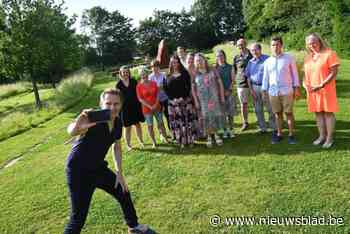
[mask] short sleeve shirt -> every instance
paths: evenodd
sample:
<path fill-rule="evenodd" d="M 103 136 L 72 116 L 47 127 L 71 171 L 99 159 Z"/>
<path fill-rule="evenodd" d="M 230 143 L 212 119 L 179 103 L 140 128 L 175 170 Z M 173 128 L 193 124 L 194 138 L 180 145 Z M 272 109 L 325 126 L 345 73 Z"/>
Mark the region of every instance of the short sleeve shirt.
<path fill-rule="evenodd" d="M 157 76 L 153 73 L 149 75 L 149 80 L 156 82 L 159 89 L 159 91 L 158 95 L 159 101 L 163 102 L 164 101 L 168 99 L 168 98 L 163 89 L 163 85 L 165 81 L 166 78 L 164 74 L 162 73 L 159 74 L 159 76 Z"/>
<path fill-rule="evenodd" d="M 218 70 L 220 77 L 223 83 L 224 88 L 225 90 L 229 90 L 232 89 L 232 85 L 231 87 L 232 81 L 232 65 L 228 64 L 225 64 L 221 66 L 218 66 L 217 70 Z"/>
<path fill-rule="evenodd" d="M 137 92 L 137 95 L 139 99 L 143 99 L 147 104 L 152 105 L 156 104 L 157 101 L 158 89 L 157 83 L 153 81 L 149 81 L 147 84 L 141 83 L 138 84 L 136 88 Z M 153 111 L 149 108 L 143 105 L 142 106 L 142 110 L 144 115 L 151 114 L 152 112 Z M 158 106 L 158 109 L 160 109 L 160 106 Z"/>
<path fill-rule="evenodd" d="M 252 56 L 248 49 L 246 54 L 239 54 L 234 57 L 233 61 L 233 65 L 236 76 L 236 81 L 238 89 L 239 88 L 246 88 L 250 87 L 248 85 L 247 79 L 245 75 L 245 70 L 247 65 Z"/>
<path fill-rule="evenodd" d="M 103 166 L 107 166 L 107 162 L 104 160 L 107 153 L 112 144 L 119 140 L 122 136 L 122 123 L 119 117 L 117 117 L 114 122 L 115 123 L 111 131 L 107 122 L 99 123 L 89 129 L 86 134 L 74 142 L 70 153 L 67 159 L 67 168 L 80 168 L 90 170 L 95 170 Z"/>
<path fill-rule="evenodd" d="M 330 73 L 330 69 L 331 67 L 340 65 L 340 62 L 335 52 L 330 49 L 326 49 L 326 50 L 320 53 L 318 59 L 313 59 L 311 55 L 306 56 L 304 63 L 305 78 L 304 79 L 304 86 L 308 87 L 312 87 L 317 86 L 321 84 L 326 80 Z M 336 92 L 336 80 L 332 79 L 330 82 L 321 89 L 315 92 L 309 92 L 307 100 L 308 102 L 308 110 L 311 112 L 335 112 L 339 111 L 339 109 Z"/>

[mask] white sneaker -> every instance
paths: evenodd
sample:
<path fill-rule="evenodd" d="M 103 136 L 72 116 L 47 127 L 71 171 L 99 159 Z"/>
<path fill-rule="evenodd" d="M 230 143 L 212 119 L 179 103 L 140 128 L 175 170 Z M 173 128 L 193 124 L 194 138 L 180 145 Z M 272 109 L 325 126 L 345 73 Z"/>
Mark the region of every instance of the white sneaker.
<path fill-rule="evenodd" d="M 222 146 L 223 145 L 223 141 L 216 133 L 215 136 L 215 141 L 218 146 Z"/>
<path fill-rule="evenodd" d="M 148 226 L 143 224 L 138 224 L 136 227 L 132 228 L 128 228 L 128 233 L 131 234 L 143 234 L 150 230 Z"/>
<path fill-rule="evenodd" d="M 322 146 L 323 149 L 328 149 L 332 147 L 334 142 L 332 141 L 330 142 L 325 142 Z"/>
<path fill-rule="evenodd" d="M 207 147 L 210 148 L 214 145 L 213 144 L 211 136 L 208 136 L 206 144 Z"/>
<path fill-rule="evenodd" d="M 323 139 L 319 137 L 319 139 L 318 137 L 315 141 L 314 140 L 312 144 L 316 146 L 322 144 L 324 141 L 324 139 Z"/>
<path fill-rule="evenodd" d="M 132 150 L 133 149 L 132 146 L 128 145 L 125 147 L 127 148 L 126 151 L 128 152 Z"/>
<path fill-rule="evenodd" d="M 228 135 L 229 138 L 234 138 L 235 136 L 234 132 L 232 130 L 229 130 L 227 131 Z"/>
<path fill-rule="evenodd" d="M 223 136 L 224 139 L 226 139 L 230 137 L 230 134 L 228 130 L 225 130 Z"/>
<path fill-rule="evenodd" d="M 161 143 L 169 143 L 166 137 L 165 137 L 161 135 L 160 134 L 160 139 Z"/>

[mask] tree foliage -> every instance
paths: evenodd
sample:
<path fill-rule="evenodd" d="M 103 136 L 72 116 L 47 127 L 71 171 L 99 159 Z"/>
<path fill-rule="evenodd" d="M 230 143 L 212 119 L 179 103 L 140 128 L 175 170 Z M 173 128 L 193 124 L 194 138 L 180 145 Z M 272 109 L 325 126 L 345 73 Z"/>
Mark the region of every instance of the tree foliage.
<path fill-rule="evenodd" d="M 37 81 L 49 82 L 54 85 L 58 80 L 62 78 L 64 73 L 75 70 L 81 66 L 79 57 L 78 44 L 74 31 L 71 27 L 75 21 L 75 18 L 68 18 L 63 12 L 63 2 L 56 4 L 54 0 L 5 0 L 2 5 L 5 16 L 6 34 L 8 39 L 0 40 L 5 44 L 1 52 L 5 61 L 5 76 L 13 76 L 14 80 L 28 78 L 32 81 L 36 102 L 36 106 L 40 108 L 41 104 L 39 94 L 37 88 Z"/>
<path fill-rule="evenodd" d="M 135 39 L 135 31 L 131 24 L 131 19 L 124 16 L 118 11 L 110 12 L 101 7 L 94 7 L 84 11 L 81 24 L 84 29 L 89 40 L 86 56 L 87 63 L 93 65 L 100 65 L 104 69 L 106 65 L 110 65 L 128 62 L 132 59 L 136 44 Z"/>
<path fill-rule="evenodd" d="M 170 51 L 175 50 L 176 46 L 180 45 L 188 47 L 192 47 L 193 43 L 189 39 L 192 32 L 191 32 L 193 20 L 190 14 L 183 11 L 179 13 L 168 11 L 169 10 L 161 11 L 155 10 L 152 17 L 147 18 L 140 22 L 140 25 L 137 31 L 137 37 L 139 49 L 141 53 L 146 54 L 153 56 L 156 54 L 158 45 L 161 40 L 164 39 L 166 40 Z"/>
<path fill-rule="evenodd" d="M 218 41 L 230 40 L 237 39 L 244 31 L 245 26 L 244 22 L 244 18 L 242 12 L 242 0 L 223 0 L 219 1 L 215 0 L 196 0 L 192 6 L 191 11 L 196 20 L 205 28 L 211 30 L 214 35 Z"/>
<path fill-rule="evenodd" d="M 286 43 L 284 43 L 290 47 L 297 49 L 301 49 L 305 47 L 305 36 L 311 32 L 317 32 L 335 49 L 341 54 L 347 56 L 350 54 L 350 34 L 348 28 L 350 21 L 350 1 L 346 0 L 339 0 L 335 1 L 331 0 L 276 0 L 272 1 L 254 0 L 242 0 L 244 18 L 248 28 L 246 35 L 257 40 L 267 38 L 275 34 L 283 35 Z"/>

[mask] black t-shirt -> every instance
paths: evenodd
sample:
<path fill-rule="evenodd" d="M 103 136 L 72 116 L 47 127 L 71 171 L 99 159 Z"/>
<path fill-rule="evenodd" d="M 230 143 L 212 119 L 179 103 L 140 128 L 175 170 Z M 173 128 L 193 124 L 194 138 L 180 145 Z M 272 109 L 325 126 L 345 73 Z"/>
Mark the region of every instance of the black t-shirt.
<path fill-rule="evenodd" d="M 74 142 L 71 151 L 68 156 L 67 161 L 67 168 L 79 168 L 83 169 L 94 170 L 107 165 L 107 161 L 104 161 L 106 155 L 111 145 L 121 138 L 122 134 L 122 125 L 121 121 L 119 117 L 117 117 L 114 122 L 114 125 L 111 131 L 109 129 L 108 123 L 98 123 L 94 126 L 90 128 L 84 136 Z"/>
<path fill-rule="evenodd" d="M 186 98 L 190 96 L 191 92 L 191 79 L 189 74 L 187 71 L 183 71 L 179 77 L 170 76 L 164 81 L 164 85 L 163 87 L 165 92 L 170 100 L 177 98 Z"/>

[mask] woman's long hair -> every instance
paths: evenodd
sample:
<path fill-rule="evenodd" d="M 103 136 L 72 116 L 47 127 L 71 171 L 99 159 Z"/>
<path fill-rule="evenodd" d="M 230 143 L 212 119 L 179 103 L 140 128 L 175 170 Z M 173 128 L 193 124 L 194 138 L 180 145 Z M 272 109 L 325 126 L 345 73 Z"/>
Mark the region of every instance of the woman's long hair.
<path fill-rule="evenodd" d="M 131 79 L 131 75 L 130 68 L 128 66 L 124 65 L 125 66 L 121 66 L 119 70 L 119 75 L 121 80 L 121 71 L 124 70 L 128 71 L 128 79 L 130 80 Z"/>
<path fill-rule="evenodd" d="M 174 73 L 174 69 L 173 64 L 171 61 L 175 59 L 178 61 L 180 68 L 180 73 L 183 74 L 187 72 L 186 68 L 185 68 L 181 62 L 180 58 L 176 55 L 172 55 L 174 56 L 171 56 L 169 64 L 168 75 L 169 76 L 170 76 Z"/>
<path fill-rule="evenodd" d="M 205 64 L 205 69 L 208 74 L 210 72 L 210 68 L 208 62 L 208 61 L 204 55 L 205 54 L 200 53 L 196 53 L 195 56 L 200 57 L 202 58 Z M 199 71 L 197 67 L 195 65 L 195 72 L 198 73 Z"/>
<path fill-rule="evenodd" d="M 310 37 L 314 37 L 319 41 L 320 45 L 320 50 L 321 52 L 328 48 L 328 46 L 326 42 L 316 33 L 310 33 L 305 39 L 305 44 L 308 55 L 309 54 L 311 53 L 310 49 L 308 47 L 307 42 Z"/>
<path fill-rule="evenodd" d="M 222 54 L 224 57 L 224 63 L 227 64 L 227 57 L 225 52 L 223 51 L 225 50 L 219 49 L 215 52 L 215 56 L 219 55 L 217 54 Z M 218 62 L 217 61 L 217 57 L 216 59 L 215 68 L 218 68 L 219 66 Z"/>

